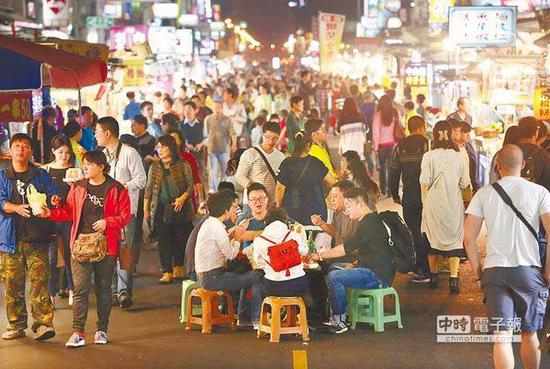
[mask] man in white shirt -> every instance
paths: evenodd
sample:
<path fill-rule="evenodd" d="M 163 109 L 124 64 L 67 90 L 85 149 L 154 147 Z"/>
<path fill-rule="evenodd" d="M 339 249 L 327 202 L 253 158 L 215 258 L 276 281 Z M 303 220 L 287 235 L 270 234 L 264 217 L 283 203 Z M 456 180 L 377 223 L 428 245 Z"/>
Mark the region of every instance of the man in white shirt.
<path fill-rule="evenodd" d="M 238 138 L 240 136 L 243 134 L 243 128 L 247 121 L 247 116 L 246 111 L 244 105 L 236 101 L 238 94 L 233 88 L 227 88 L 224 90 L 223 97 L 224 102 L 223 107 L 223 115 L 227 117 L 232 121 L 233 125 L 233 129 Z"/>
<path fill-rule="evenodd" d="M 147 179 L 140 154 L 131 146 L 122 144 L 119 140 L 119 125 L 115 118 L 107 116 L 98 120 L 95 132 L 95 137 L 99 146 L 104 147 L 103 151 L 107 158 L 107 161 L 110 166 L 109 175 L 114 179 L 122 184 L 128 189 L 131 205 L 131 218 L 130 222 L 124 229 L 124 237 L 128 247 L 133 247 L 134 236 L 136 228 L 135 224 L 139 198 L 139 192 L 145 187 Z M 131 307 L 132 303 L 133 273 L 133 266 L 128 270 L 121 270 L 118 263 L 116 272 L 113 282 L 113 300 L 117 297 L 121 308 L 125 309 Z"/>
<path fill-rule="evenodd" d="M 252 287 L 252 318 L 255 328 L 259 321 L 260 309 L 262 301 L 262 273 L 253 271 L 244 273 L 226 272 L 225 267 L 227 261 L 235 259 L 240 250 L 240 240 L 248 226 L 248 221 L 243 222 L 228 234 L 223 222 L 230 220 L 235 222 L 237 218 L 236 211 L 238 206 L 235 202 L 235 195 L 228 191 L 221 191 L 210 196 L 206 202 L 210 217 L 204 221 L 197 235 L 195 250 L 195 270 L 197 274 L 199 284 L 204 288 L 209 290 L 238 291 Z M 244 311 L 243 305 L 245 304 L 244 298 L 240 298 L 238 311 Z"/>
<path fill-rule="evenodd" d="M 528 227 L 505 201 L 494 186 L 487 186 L 478 191 L 466 211 L 468 215 L 465 227 L 465 247 L 477 281 L 485 294 L 487 310 L 491 327 L 495 329 L 495 322 L 500 323 L 500 327 L 496 328 L 494 334 L 501 337 L 511 335 L 512 331 L 517 330 L 514 318 L 521 318 L 521 357 L 524 368 L 540 368 L 540 352 L 537 331 L 542 328 L 548 295 L 548 285 L 550 281 L 550 257 L 543 266 L 541 261 L 540 252 L 535 230 L 539 229 L 541 220 L 548 236 L 550 229 L 550 193 L 543 187 L 521 178 L 521 171 L 524 165 L 523 154 L 520 148 L 514 145 L 507 145 L 498 153 L 497 166 L 501 179 L 497 183 L 533 230 Z M 493 350 L 494 368 L 499 369 L 514 367 L 514 357 L 511 342 L 495 342 Z M 482 271 L 477 245 L 477 239 L 484 219 L 487 225 L 487 237 L 486 256 Z"/>

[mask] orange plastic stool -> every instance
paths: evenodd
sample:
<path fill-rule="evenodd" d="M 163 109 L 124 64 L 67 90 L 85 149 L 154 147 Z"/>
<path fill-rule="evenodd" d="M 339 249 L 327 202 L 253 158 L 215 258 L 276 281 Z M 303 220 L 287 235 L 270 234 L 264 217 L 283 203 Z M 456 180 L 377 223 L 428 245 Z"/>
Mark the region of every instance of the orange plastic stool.
<path fill-rule="evenodd" d="M 302 297 L 277 297 L 269 296 L 264 299 L 262 305 L 259 325 L 257 335 L 259 339 L 262 335 L 262 333 L 266 333 L 270 334 L 270 342 L 274 343 L 278 343 L 281 334 L 301 334 L 303 341 L 309 341 L 309 330 L 307 320 L 306 308 Z M 281 310 L 284 306 L 287 310 L 287 315 L 284 321 L 281 322 Z M 268 313 L 265 308 L 266 304 L 271 306 L 271 314 Z M 269 315 L 271 315 L 271 322 L 269 322 Z M 299 313 L 295 310 L 299 307 Z"/>
<path fill-rule="evenodd" d="M 202 333 L 204 334 L 211 333 L 213 325 L 229 325 L 232 331 L 236 328 L 234 316 L 234 309 L 232 297 L 230 293 L 225 291 L 217 291 L 201 289 L 195 289 L 190 294 L 187 301 L 187 320 L 185 330 L 191 330 L 191 324 L 197 324 L 202 326 Z M 199 298 L 202 309 L 202 314 L 199 316 L 193 316 L 192 301 L 194 297 Z M 224 296 L 227 300 L 227 314 L 222 314 L 218 307 L 220 304 L 220 297 Z"/>

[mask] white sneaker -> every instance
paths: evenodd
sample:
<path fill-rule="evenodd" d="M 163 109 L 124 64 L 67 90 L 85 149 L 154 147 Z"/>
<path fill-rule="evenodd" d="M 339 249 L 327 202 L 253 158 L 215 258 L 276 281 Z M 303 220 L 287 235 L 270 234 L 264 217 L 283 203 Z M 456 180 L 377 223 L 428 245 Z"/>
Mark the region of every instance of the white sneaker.
<path fill-rule="evenodd" d="M 104 345 L 108 343 L 108 340 L 106 332 L 102 331 L 98 331 L 95 333 L 94 342 L 96 344 L 100 344 Z"/>
<path fill-rule="evenodd" d="M 74 302 L 74 294 L 73 290 L 69 290 L 69 294 L 68 301 L 69 306 L 72 306 Z"/>
<path fill-rule="evenodd" d="M 69 348 L 74 348 L 81 347 L 85 346 L 85 340 L 84 336 L 83 336 L 78 333 L 74 332 L 66 343 L 65 346 Z"/>

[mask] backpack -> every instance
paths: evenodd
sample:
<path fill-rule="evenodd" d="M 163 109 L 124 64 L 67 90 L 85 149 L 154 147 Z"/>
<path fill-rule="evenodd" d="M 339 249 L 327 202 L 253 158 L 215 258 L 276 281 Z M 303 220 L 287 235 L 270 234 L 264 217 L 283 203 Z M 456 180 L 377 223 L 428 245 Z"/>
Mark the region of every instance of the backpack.
<path fill-rule="evenodd" d="M 531 153 L 524 158 L 525 165 L 521 172 L 521 176 L 531 182 L 536 183 L 539 174 L 535 158 L 542 149 L 536 146 L 531 152 Z"/>
<path fill-rule="evenodd" d="M 407 226 L 397 212 L 389 211 L 380 212 L 379 214 L 380 219 L 386 228 L 388 233 L 388 242 L 390 249 L 393 265 L 398 272 L 404 274 L 413 270 L 416 263 L 416 256 L 413 245 L 413 239 L 412 234 Z"/>
<path fill-rule="evenodd" d="M 289 230 L 282 242 L 278 244 L 263 236 L 259 236 L 263 239 L 275 245 L 268 247 L 267 251 L 271 263 L 267 262 L 275 272 L 286 271 L 285 276 L 290 277 L 290 268 L 300 265 L 302 261 L 298 248 L 298 244 L 296 240 L 292 240 L 285 241 L 290 234 Z"/>

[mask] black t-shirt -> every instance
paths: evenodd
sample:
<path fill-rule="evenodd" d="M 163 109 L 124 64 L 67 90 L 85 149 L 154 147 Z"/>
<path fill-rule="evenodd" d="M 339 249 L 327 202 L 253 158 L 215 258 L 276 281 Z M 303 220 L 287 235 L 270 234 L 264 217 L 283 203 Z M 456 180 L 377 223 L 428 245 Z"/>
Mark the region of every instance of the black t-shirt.
<path fill-rule="evenodd" d="M 534 177 L 532 181 L 550 190 L 550 154 L 538 146 L 527 143 L 518 143 L 517 146 L 522 150 L 526 164 L 524 170 L 522 170 L 522 177 L 529 168 L 532 167 Z M 533 161 L 533 163 L 529 162 Z"/>
<path fill-rule="evenodd" d="M 66 174 L 68 168 L 59 169 L 53 168 L 49 168 L 49 172 L 55 184 L 59 187 L 63 203 L 66 203 L 66 201 L 68 194 L 70 190 L 70 185 L 62 180 L 65 178 Z"/>
<path fill-rule="evenodd" d="M 15 176 L 14 186 L 13 191 L 13 197 L 12 202 L 17 205 L 24 204 L 28 204 L 28 200 L 26 194 L 26 189 L 32 178 L 31 175 L 31 171 L 27 170 L 26 172 L 14 172 Z M 30 242 L 29 235 L 27 231 L 27 227 L 30 223 L 29 219 L 21 217 L 21 216 L 15 213 L 16 240 L 21 241 Z"/>
<path fill-rule="evenodd" d="M 374 213 L 370 213 L 359 222 L 355 231 L 344 244 L 346 254 L 350 254 L 354 250 L 358 249 L 358 259 L 359 263 L 358 267 L 367 268 L 373 271 L 379 279 L 391 285 L 395 276 L 395 269 L 391 259 L 391 255 L 388 243 L 388 233 L 378 214 Z"/>
<path fill-rule="evenodd" d="M 82 215 L 79 228 L 79 233 L 87 234 L 90 233 L 94 233 L 93 224 L 97 221 L 103 218 L 104 202 L 108 189 L 108 184 L 106 180 L 103 184 L 95 186 L 88 183 L 87 186 L 87 192 L 82 211 Z"/>

